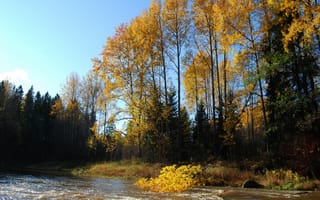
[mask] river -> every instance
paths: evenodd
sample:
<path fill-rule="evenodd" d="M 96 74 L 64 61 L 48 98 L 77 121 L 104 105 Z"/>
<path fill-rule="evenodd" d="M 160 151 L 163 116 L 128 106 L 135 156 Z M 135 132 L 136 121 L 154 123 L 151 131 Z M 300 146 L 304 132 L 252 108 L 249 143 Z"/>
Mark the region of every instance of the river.
<path fill-rule="evenodd" d="M 316 192 L 285 192 L 265 190 L 252 190 L 236 188 L 216 188 L 210 187 L 200 188 L 179 194 L 161 194 L 142 191 L 133 185 L 133 181 L 122 179 L 115 179 L 67 177 L 40 175 L 32 175 L 8 173 L 0 173 L 0 200 L 13 199 L 21 200 L 42 199 L 133 199 L 171 199 L 175 200 L 190 199 L 227 200 L 247 200 L 251 199 L 260 200 L 271 200 L 289 199 L 307 199 L 313 200 L 320 199 L 320 193 Z"/>

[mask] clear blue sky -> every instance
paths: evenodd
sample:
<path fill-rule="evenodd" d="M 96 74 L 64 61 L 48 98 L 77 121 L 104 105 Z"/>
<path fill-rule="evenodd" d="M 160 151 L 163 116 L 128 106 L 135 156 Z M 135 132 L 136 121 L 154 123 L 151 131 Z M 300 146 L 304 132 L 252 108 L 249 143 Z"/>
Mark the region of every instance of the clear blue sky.
<path fill-rule="evenodd" d="M 9 79 L 17 85 L 22 84 L 25 92 L 33 85 L 35 90 L 39 91 L 43 94 L 47 91 L 53 96 L 60 91 L 61 86 L 71 72 L 77 72 L 80 76 L 84 76 L 92 67 L 91 58 L 99 56 L 108 36 L 112 36 L 116 27 L 122 23 L 128 23 L 133 18 L 138 15 L 151 4 L 151 0 L 0 0 L 0 79 Z"/>

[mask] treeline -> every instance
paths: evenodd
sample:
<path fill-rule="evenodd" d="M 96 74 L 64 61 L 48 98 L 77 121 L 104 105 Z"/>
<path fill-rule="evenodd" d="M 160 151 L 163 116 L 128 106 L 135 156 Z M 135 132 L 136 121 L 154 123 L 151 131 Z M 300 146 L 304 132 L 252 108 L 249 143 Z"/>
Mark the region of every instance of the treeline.
<path fill-rule="evenodd" d="M 101 79 L 93 71 L 89 71 L 86 76 L 81 78 L 75 73 L 71 73 L 67 78 L 61 89 L 61 96 L 57 94 L 55 97 L 51 97 L 49 93 L 43 95 L 39 92 L 34 91 L 33 86 L 25 93 L 22 86 L 17 87 L 13 84 L 6 80 L 0 82 L 0 162 L 12 161 L 16 162 L 25 161 L 37 162 L 42 161 L 69 160 L 76 161 L 113 160 L 122 158 L 120 149 L 123 134 L 115 129 L 114 121 L 110 118 L 109 111 L 111 104 L 106 105 L 105 100 L 106 99 L 102 92 L 104 87 Z"/>
<path fill-rule="evenodd" d="M 46 101 L 46 96 L 27 94 L 23 96 L 22 88 L 11 87 L 5 94 L 10 101 L 2 100 L 1 109 L 1 138 L 5 138 L 4 149 L 10 148 L 19 155 L 42 147 L 33 144 L 42 144 L 45 150 L 26 153 L 36 157 L 46 153 L 54 158 L 65 158 L 119 159 L 136 157 L 153 162 L 200 162 L 218 159 L 239 160 L 246 158 L 261 160 L 263 167 L 287 167 L 312 176 L 320 176 L 320 114 L 319 110 L 320 98 L 320 40 L 319 27 L 320 21 L 318 1 L 260 0 L 214 0 L 169 0 L 161 1 L 153 0 L 150 7 L 128 23 L 119 25 L 112 37 L 108 37 L 101 56 L 93 59 L 93 70 L 82 80 L 75 74 L 71 74 L 64 85 L 61 96 Z M 36 102 L 42 102 L 44 107 L 39 110 Z M 51 102 L 49 107 L 46 102 Z"/>
<path fill-rule="evenodd" d="M 88 150 L 86 142 L 90 134 L 89 129 L 89 125 L 86 121 L 86 116 L 80 111 L 79 104 L 75 101 L 70 101 L 66 107 L 62 106 L 61 99 L 58 95 L 53 98 L 47 93 L 41 96 L 40 92 L 35 93 L 32 86 L 25 95 L 22 86 L 16 87 L 7 81 L 2 81 L 0 85 L 0 156 L 2 161 L 35 161 L 52 160 L 79 159 L 88 157 Z"/>

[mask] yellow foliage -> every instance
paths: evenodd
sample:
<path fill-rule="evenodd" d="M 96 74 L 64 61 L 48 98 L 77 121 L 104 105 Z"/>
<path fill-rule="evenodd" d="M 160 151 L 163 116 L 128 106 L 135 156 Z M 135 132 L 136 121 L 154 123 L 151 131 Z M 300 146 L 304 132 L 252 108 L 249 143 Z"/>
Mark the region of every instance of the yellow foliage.
<path fill-rule="evenodd" d="M 320 6 L 312 1 L 300 1 L 284 0 L 278 1 L 272 0 L 268 0 L 267 3 L 268 7 L 275 13 L 282 13 L 282 17 L 278 18 L 278 23 L 285 23 L 286 18 L 292 18 L 292 22 L 289 25 L 289 27 L 287 27 L 282 30 L 283 38 L 283 46 L 286 51 L 289 51 L 289 47 L 291 43 L 298 42 L 300 46 L 304 46 L 313 45 L 313 39 L 315 35 L 319 35 L 319 14 Z"/>
<path fill-rule="evenodd" d="M 177 168 L 175 164 L 170 166 L 167 166 L 162 169 L 159 176 L 156 178 L 152 178 L 148 179 L 144 178 L 138 180 L 135 184 L 139 187 L 143 189 L 158 192 L 181 192 L 201 185 L 201 182 L 198 176 L 202 173 L 202 169 L 200 165 L 192 166 L 194 165 L 183 165 Z"/>
<path fill-rule="evenodd" d="M 210 74 L 209 68 L 208 65 L 209 59 L 205 52 L 201 51 L 199 51 L 193 59 L 192 64 L 188 65 L 183 78 L 183 82 L 185 90 L 186 102 L 188 106 L 189 109 L 192 110 L 196 104 L 200 102 L 200 101 L 205 102 L 205 99 L 206 93 L 208 89 L 207 84 L 208 74 Z"/>

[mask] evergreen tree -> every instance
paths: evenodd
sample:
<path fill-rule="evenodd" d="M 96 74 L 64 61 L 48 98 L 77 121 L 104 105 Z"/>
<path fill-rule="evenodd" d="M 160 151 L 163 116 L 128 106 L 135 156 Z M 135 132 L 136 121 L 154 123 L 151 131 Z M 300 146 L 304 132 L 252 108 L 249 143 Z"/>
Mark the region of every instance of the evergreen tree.
<path fill-rule="evenodd" d="M 180 116 L 178 121 L 179 123 L 178 128 L 178 139 L 177 143 L 178 151 L 177 151 L 179 158 L 178 156 L 178 161 L 185 161 L 189 162 L 191 157 L 192 137 L 191 128 L 191 124 L 190 120 L 189 115 L 185 107 L 184 106 L 181 110 Z"/>
<path fill-rule="evenodd" d="M 168 155 L 168 160 L 174 162 L 185 161 L 189 161 L 190 157 L 191 145 L 191 123 L 187 112 L 185 108 L 181 108 L 180 118 L 179 116 L 175 90 L 171 89 L 168 94 L 168 105 L 169 112 L 168 121 L 169 127 L 168 136 L 169 140 Z"/>
<path fill-rule="evenodd" d="M 26 158 L 32 156 L 34 152 L 32 152 L 33 145 L 33 141 L 35 138 L 33 134 L 33 130 L 32 130 L 34 126 L 33 116 L 34 104 L 34 94 L 33 85 L 28 91 L 24 97 L 24 99 L 22 105 L 22 123 L 21 121 L 22 126 L 22 130 L 23 148 L 26 155 Z"/>
<path fill-rule="evenodd" d="M 212 132 L 206 112 L 203 103 L 199 103 L 195 118 L 195 123 L 193 129 L 193 149 L 192 156 L 195 160 L 199 160 L 201 161 L 207 159 L 212 152 L 213 146 L 211 140 L 212 142 Z"/>
<path fill-rule="evenodd" d="M 166 153 L 168 145 L 168 138 L 166 135 L 166 125 L 167 123 L 165 106 L 164 105 L 159 98 L 160 97 L 159 92 L 155 90 L 148 101 L 146 108 L 146 123 L 148 127 L 145 134 L 143 139 L 144 157 L 147 161 L 155 162 L 160 161 L 167 161 L 166 157 Z"/>

